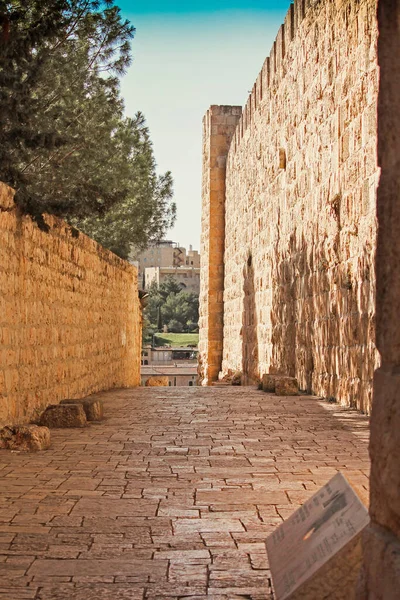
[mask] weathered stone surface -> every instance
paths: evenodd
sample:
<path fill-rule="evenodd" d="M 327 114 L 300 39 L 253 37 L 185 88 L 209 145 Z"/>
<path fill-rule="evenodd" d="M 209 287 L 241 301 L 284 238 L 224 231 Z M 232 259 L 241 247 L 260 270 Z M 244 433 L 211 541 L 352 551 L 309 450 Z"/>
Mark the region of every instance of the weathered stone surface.
<path fill-rule="evenodd" d="M 271 393 L 275 392 L 276 379 L 276 375 L 268 374 L 264 374 L 262 377 L 262 391 Z"/>
<path fill-rule="evenodd" d="M 23 425 L 19 426 L 7 426 L 0 430 L 0 448 L 15 450 L 30 450 L 34 451 L 47 450 L 50 446 L 50 432 L 47 427 L 34 425 Z"/>
<path fill-rule="evenodd" d="M 65 399 L 60 402 L 60 404 L 81 404 L 85 412 L 88 421 L 95 421 L 102 420 L 104 416 L 104 410 L 103 403 L 100 399 L 96 398 L 92 398 L 88 397 L 89 398 L 77 399 L 79 400 L 71 399 Z"/>
<path fill-rule="evenodd" d="M 169 384 L 169 380 L 168 376 L 151 376 L 146 380 L 145 385 L 147 387 L 164 386 L 168 386 Z"/>
<path fill-rule="evenodd" d="M 82 404 L 60 404 L 58 405 L 49 405 L 40 417 L 40 424 L 50 428 L 65 428 L 82 427 L 86 426 L 87 422 L 86 416 Z"/>
<path fill-rule="evenodd" d="M 241 372 L 237 372 L 235 373 L 234 373 L 231 379 L 231 385 L 235 386 L 239 386 L 242 385 L 242 374 Z"/>
<path fill-rule="evenodd" d="M 50 228 L 48 233 L 41 231 L 30 218 L 21 216 L 13 201 L 13 190 L 0 183 L 0 341 L 2 352 L 0 370 L 0 426 L 28 422 L 35 419 L 49 404 L 58 402 L 68 394 L 74 397 L 84 397 L 99 390 L 140 385 L 141 324 L 140 305 L 137 293 L 137 275 L 136 268 L 81 233 L 73 232 L 65 222 L 52 216 L 44 217 Z"/>
<path fill-rule="evenodd" d="M 282 376 L 281 377 L 277 377 L 275 385 L 275 391 L 276 395 L 281 396 L 294 396 L 299 394 L 297 378 Z"/>
<path fill-rule="evenodd" d="M 380 525 L 392 531 L 400 538 L 400 410 L 399 405 L 400 383 L 400 371 L 399 367 L 383 366 L 375 372 L 374 385 L 374 399 L 371 423 L 371 440 L 370 444 L 371 464 L 371 514 L 373 520 Z"/>
<path fill-rule="evenodd" d="M 400 572 L 400 540 L 388 530 L 372 523 L 363 533 L 363 547 L 364 571 L 360 585 L 357 600 L 398 600 L 399 596 Z"/>
<path fill-rule="evenodd" d="M 364 587 L 359 596 L 359 600 L 394 600 L 400 597 L 400 404 L 400 327 L 399 310 L 400 276 L 400 172 L 399 164 L 400 148 L 400 114 L 398 108 L 398 101 L 400 90 L 400 0 L 379 0 L 378 5 L 378 21 L 379 31 L 378 52 L 380 75 L 378 106 L 378 161 L 381 171 L 377 197 L 378 236 L 376 261 L 377 277 L 376 302 L 376 340 L 382 362 L 381 366 L 375 373 L 372 411 L 370 452 L 371 460 L 371 524 L 363 536 L 364 564 Z"/>
<path fill-rule="evenodd" d="M 376 111 L 378 86 L 376 0 L 325 0 L 321 2 L 296 2 L 289 10 L 285 23 L 256 81 L 227 150 L 221 156 L 213 149 L 226 142 L 226 127 L 238 107 L 211 107 L 204 120 L 202 251 L 202 294 L 200 300 L 200 323 L 219 333 L 213 338 L 205 330 L 200 332 L 200 362 L 205 373 L 209 366 L 223 372 L 242 370 L 245 380 L 255 381 L 262 373 L 279 372 L 294 374 L 301 389 L 370 412 L 373 372 L 379 361 L 374 344 L 375 282 L 374 257 L 376 241 L 376 188 L 379 175 L 376 152 Z M 398 295 L 387 273 L 388 293 L 392 298 Z M 214 239 L 218 239 L 218 252 L 207 251 Z M 215 217 L 210 229 L 210 215 L 216 204 Z M 399 222 L 388 210 L 387 217 L 393 223 Z M 210 182 L 214 182 L 217 191 L 210 193 Z"/>
<path fill-rule="evenodd" d="M 298 383 L 296 378 L 282 375 L 270 374 L 264 374 L 262 378 L 262 387 L 263 391 L 273 393 L 271 392 L 276 392 L 276 394 L 281 396 L 292 395 L 298 395 Z"/>
<path fill-rule="evenodd" d="M 226 160 L 231 140 L 241 114 L 241 107 L 223 106 L 211 106 L 203 120 L 203 151 L 205 170 L 204 170 L 202 198 L 202 233 L 200 253 L 201 259 L 200 282 L 200 298 L 199 325 L 200 329 L 199 342 L 199 374 L 200 382 L 204 385 L 209 385 L 218 379 L 222 358 L 223 324 L 222 312 L 223 306 L 224 272 L 223 261 L 225 232 L 224 227 L 224 215 Z M 235 367 L 234 371 L 242 370 Z"/>

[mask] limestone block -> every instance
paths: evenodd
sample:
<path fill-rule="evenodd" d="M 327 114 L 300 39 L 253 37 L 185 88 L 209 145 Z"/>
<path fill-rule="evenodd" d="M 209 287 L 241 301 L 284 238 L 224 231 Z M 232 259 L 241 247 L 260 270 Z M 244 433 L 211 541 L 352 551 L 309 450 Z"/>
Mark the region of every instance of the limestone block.
<path fill-rule="evenodd" d="M 276 375 L 268 374 L 264 374 L 262 378 L 262 388 L 264 392 L 275 392 L 276 377 L 278 377 Z"/>
<path fill-rule="evenodd" d="M 168 386 L 169 384 L 169 380 L 168 376 L 151 376 L 146 380 L 145 385 L 147 387 L 164 386 Z"/>
<path fill-rule="evenodd" d="M 66 399 L 61 401 L 60 404 L 78 404 L 82 405 L 86 415 L 87 421 L 98 421 L 103 419 L 104 413 L 104 406 L 102 400 L 95 398 L 89 398 L 77 399 Z"/>
<path fill-rule="evenodd" d="M 371 465 L 371 517 L 373 521 L 392 531 L 400 538 L 400 503 L 399 499 L 400 479 L 400 463 L 399 459 L 400 437 L 400 421 L 399 400 L 400 380 L 399 367 L 390 365 L 382 365 L 382 367 L 375 371 L 374 380 L 374 397 L 371 422 L 370 455 L 372 460 Z"/>
<path fill-rule="evenodd" d="M 357 583 L 360 573 L 362 558 L 361 537 L 369 522 L 368 511 L 342 474 L 338 473 L 269 536 L 266 542 L 276 600 L 352 600 L 356 598 Z"/>
<path fill-rule="evenodd" d="M 47 427 L 39 426 L 31 424 L 33 425 L 7 426 L 0 430 L 0 448 L 14 450 L 31 451 L 47 450 L 50 446 L 50 432 Z"/>
<path fill-rule="evenodd" d="M 240 372 L 235 372 L 231 380 L 231 385 L 236 386 L 240 386 L 242 383 L 242 373 Z"/>
<path fill-rule="evenodd" d="M 298 395 L 298 383 L 296 378 L 281 375 L 271 374 L 264 374 L 262 378 L 262 388 L 264 392 L 274 392 L 278 395 L 282 396 L 289 395 Z"/>
<path fill-rule="evenodd" d="M 84 427 L 87 423 L 87 419 L 82 404 L 61 404 L 57 405 L 49 405 L 40 417 L 40 424 L 52 428 L 61 428 Z"/>
<path fill-rule="evenodd" d="M 357 600 L 367 600 L 371 598 L 375 600 L 397 600 L 399 596 L 400 568 L 400 540 L 387 529 L 371 523 L 363 532 L 364 571 Z"/>
<path fill-rule="evenodd" d="M 298 383 L 296 378 L 290 377 L 280 377 L 276 379 L 275 391 L 276 395 L 281 396 L 289 396 L 298 395 Z"/>

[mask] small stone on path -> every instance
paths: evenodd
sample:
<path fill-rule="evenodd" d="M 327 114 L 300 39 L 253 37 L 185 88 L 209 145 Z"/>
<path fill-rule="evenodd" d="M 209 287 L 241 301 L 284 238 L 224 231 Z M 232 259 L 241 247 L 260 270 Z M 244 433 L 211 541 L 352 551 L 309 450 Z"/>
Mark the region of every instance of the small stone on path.
<path fill-rule="evenodd" d="M 88 397 L 81 399 L 65 399 L 60 402 L 61 405 L 68 404 L 80 404 L 83 408 L 86 415 L 87 421 L 99 421 L 103 419 L 104 413 L 104 409 L 102 400 L 95 398 Z"/>
<path fill-rule="evenodd" d="M 50 432 L 48 428 L 30 424 L 31 425 L 9 426 L 0 429 L 0 448 L 13 450 L 28 451 L 34 451 L 47 450 L 50 446 Z"/>
<path fill-rule="evenodd" d="M 86 416 L 82 404 L 61 404 L 57 405 L 49 405 L 40 417 L 40 424 L 50 428 L 75 428 L 85 427 L 87 423 Z"/>
<path fill-rule="evenodd" d="M 164 387 L 169 386 L 169 380 L 168 376 L 151 376 L 146 380 L 145 385 L 147 387 Z"/>

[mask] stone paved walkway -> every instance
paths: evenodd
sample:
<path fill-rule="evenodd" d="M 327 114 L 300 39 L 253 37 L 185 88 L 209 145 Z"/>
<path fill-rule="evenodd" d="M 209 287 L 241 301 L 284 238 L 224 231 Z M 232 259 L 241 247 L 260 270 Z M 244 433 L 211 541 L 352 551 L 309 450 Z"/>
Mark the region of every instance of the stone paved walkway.
<path fill-rule="evenodd" d="M 267 535 L 340 468 L 362 494 L 367 489 L 369 464 L 367 453 L 368 420 L 363 416 L 311 398 L 277 398 L 249 388 L 144 388 L 99 394 L 106 402 L 106 421 L 81 430 L 52 430 L 52 449 L 35 455 L 0 451 L 0 599 L 5 600 L 102 600 L 175 599 L 179 598 L 229 600 L 243 598 L 258 600 L 270 598 L 270 580 L 264 542 Z"/>

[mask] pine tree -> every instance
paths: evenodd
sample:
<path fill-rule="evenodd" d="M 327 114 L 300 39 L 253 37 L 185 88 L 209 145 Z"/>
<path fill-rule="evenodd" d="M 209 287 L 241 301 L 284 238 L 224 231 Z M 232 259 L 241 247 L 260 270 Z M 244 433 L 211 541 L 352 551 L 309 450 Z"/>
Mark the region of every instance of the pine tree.
<path fill-rule="evenodd" d="M 154 157 L 148 129 L 142 114 L 138 113 L 134 119 L 126 119 L 121 122 L 115 138 L 125 148 L 124 153 L 130 155 L 127 163 L 128 169 L 124 171 L 124 187 L 127 192 L 113 207 L 100 217 L 95 215 L 82 219 L 75 219 L 74 224 L 80 229 L 122 257 L 127 259 L 134 241 L 135 249 L 143 249 L 151 243 L 159 241 L 167 230 L 173 224 L 175 217 L 175 205 L 171 202 L 172 196 L 172 178 L 169 172 L 157 177 Z M 123 170 L 119 170 L 120 178 Z"/>
<path fill-rule="evenodd" d="M 16 189 L 16 201 L 24 212 L 30 214 L 44 227 L 43 212 L 53 213 L 81 226 L 88 233 L 123 256 L 127 256 L 129 245 L 138 241 L 139 246 L 146 245 L 147 241 L 161 236 L 174 219 L 174 206 L 171 201 L 172 185 L 170 173 L 157 179 L 150 141 L 142 114 L 132 121 L 124 118 L 122 101 L 119 94 L 119 79 L 131 62 L 130 42 L 134 33 L 132 25 L 123 19 L 113 0 L 0 0 L 0 179 Z M 117 221 L 124 223 L 124 210 L 130 216 L 135 213 L 140 226 L 125 228 L 124 235 L 117 235 Z M 104 221 L 95 221 L 94 214 Z"/>

